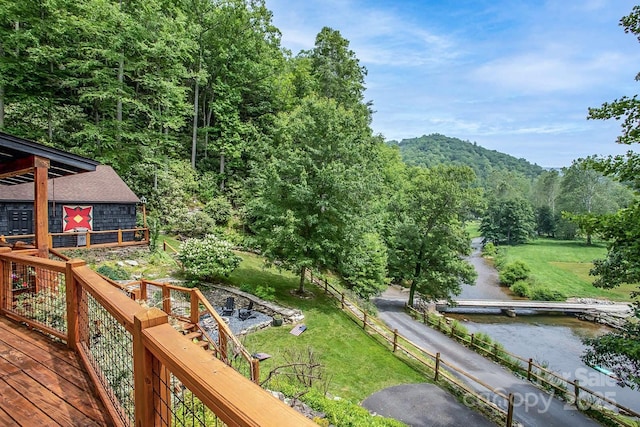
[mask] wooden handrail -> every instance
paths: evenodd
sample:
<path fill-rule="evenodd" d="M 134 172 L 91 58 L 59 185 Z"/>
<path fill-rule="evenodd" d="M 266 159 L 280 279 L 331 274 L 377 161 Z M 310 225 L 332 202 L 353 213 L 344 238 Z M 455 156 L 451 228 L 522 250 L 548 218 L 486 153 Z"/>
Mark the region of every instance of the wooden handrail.
<path fill-rule="evenodd" d="M 245 378 L 219 360 L 209 357 L 194 344 L 185 339 L 179 340 L 175 338 L 177 333 L 169 324 L 143 329 L 144 345 L 199 398 L 205 405 L 213 410 L 226 425 L 251 426 L 315 426 L 315 423 L 293 410 L 278 399 L 265 392 L 257 385 Z"/>
<path fill-rule="evenodd" d="M 73 269 L 75 279 L 90 293 L 97 302 L 101 305 L 121 324 L 132 334 L 133 328 L 134 315 L 144 309 L 140 305 L 124 294 L 117 288 L 108 283 L 97 273 L 85 265 Z"/>

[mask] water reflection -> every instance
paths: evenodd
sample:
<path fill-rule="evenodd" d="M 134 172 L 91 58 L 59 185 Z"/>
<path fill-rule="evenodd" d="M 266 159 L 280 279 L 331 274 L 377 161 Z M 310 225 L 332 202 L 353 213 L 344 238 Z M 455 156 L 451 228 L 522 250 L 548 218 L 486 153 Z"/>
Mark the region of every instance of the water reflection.
<path fill-rule="evenodd" d="M 600 393 L 633 410 L 640 411 L 640 392 L 632 390 L 628 387 L 620 387 L 615 380 L 583 364 L 580 358 L 585 349 L 583 338 L 598 336 L 608 332 L 609 328 L 563 315 L 543 315 L 520 316 L 513 318 L 499 315 L 477 314 L 459 314 L 450 316 L 459 319 L 471 333 L 483 332 L 489 335 L 495 340 L 503 344 L 506 350 L 526 359 L 532 358 L 539 363 L 547 364 L 550 369 L 572 380 L 577 378 L 582 385 Z"/>

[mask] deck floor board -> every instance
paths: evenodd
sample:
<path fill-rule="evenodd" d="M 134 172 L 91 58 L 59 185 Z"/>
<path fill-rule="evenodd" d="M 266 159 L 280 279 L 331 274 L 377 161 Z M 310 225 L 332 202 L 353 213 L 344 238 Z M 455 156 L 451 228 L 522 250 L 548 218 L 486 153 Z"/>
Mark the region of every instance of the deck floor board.
<path fill-rule="evenodd" d="M 68 350 L 62 343 L 53 342 L 43 335 L 0 315 L 0 426 L 108 426 L 112 425 L 104 407 L 95 393 L 91 382 L 72 351 Z"/>

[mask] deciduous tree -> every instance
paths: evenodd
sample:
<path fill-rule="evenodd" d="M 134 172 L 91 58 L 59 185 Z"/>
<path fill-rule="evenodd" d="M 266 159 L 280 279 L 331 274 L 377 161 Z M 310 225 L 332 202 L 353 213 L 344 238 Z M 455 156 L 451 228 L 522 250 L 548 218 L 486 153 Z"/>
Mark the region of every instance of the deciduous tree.
<path fill-rule="evenodd" d="M 475 176 L 469 167 L 458 167 L 440 166 L 428 169 L 415 167 L 407 168 L 405 186 L 396 196 L 390 207 L 396 218 L 389 226 L 390 232 L 388 237 L 389 255 L 389 274 L 396 283 L 407 283 L 410 287 L 408 304 L 413 306 L 416 293 L 427 299 L 433 300 L 447 298 L 459 293 L 463 283 L 474 283 L 476 273 L 472 266 L 461 257 L 470 253 L 470 240 L 462 225 L 466 215 L 477 207 L 480 201 L 478 189 L 472 187 Z"/>
<path fill-rule="evenodd" d="M 640 204 L 637 196 L 631 205 L 601 219 L 598 229 L 608 241 L 607 254 L 605 259 L 595 261 L 595 265 L 591 273 L 598 276 L 593 285 L 606 288 L 614 287 L 624 283 L 640 284 Z M 583 357 L 586 363 L 609 367 L 613 372 L 629 385 L 636 388 L 640 387 L 640 305 L 637 298 L 640 294 L 640 288 L 630 295 L 635 301 L 635 318 L 629 320 L 622 330 L 610 333 L 596 339 L 586 340 L 589 347 Z M 637 121 L 640 116 L 640 101 L 636 96 L 624 97 L 596 108 L 589 108 L 589 119 L 615 119 L 622 120 L 622 134 L 618 139 L 618 143 L 631 144 L 640 142 L 640 126 Z M 613 177 L 630 186 L 637 192 L 640 188 L 640 154 L 630 151 L 626 155 L 612 156 L 598 163 L 596 167 L 607 175 Z M 631 33 L 640 39 L 640 6 L 635 6 L 629 15 L 622 18 L 621 23 L 626 33 Z M 640 73 L 635 79 L 640 79 Z"/>

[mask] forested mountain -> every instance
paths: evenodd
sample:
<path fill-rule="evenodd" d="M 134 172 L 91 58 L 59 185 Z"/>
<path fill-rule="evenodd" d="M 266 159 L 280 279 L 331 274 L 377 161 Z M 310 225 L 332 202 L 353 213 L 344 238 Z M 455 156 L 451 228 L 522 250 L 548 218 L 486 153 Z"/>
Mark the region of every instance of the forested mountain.
<path fill-rule="evenodd" d="M 489 150 L 474 143 L 438 134 L 429 134 L 418 138 L 404 139 L 399 142 L 390 140 L 389 144 L 399 146 L 402 159 L 409 165 L 429 167 L 441 164 L 465 165 L 472 168 L 481 182 L 486 180 L 491 170 L 506 170 L 519 173 L 530 178 L 536 178 L 545 169 L 524 159 L 520 159 L 494 150 Z"/>

